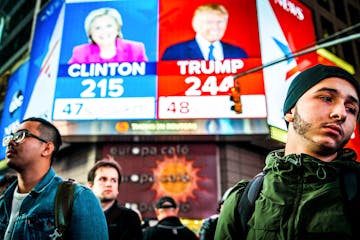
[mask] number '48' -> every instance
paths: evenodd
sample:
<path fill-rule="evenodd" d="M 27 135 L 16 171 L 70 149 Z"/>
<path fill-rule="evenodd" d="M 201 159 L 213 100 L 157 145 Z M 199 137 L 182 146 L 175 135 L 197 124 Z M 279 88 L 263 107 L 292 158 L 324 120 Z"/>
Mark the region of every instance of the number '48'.
<path fill-rule="evenodd" d="M 173 112 L 174 113 L 178 112 L 183 113 L 188 113 L 189 111 L 189 103 L 187 102 L 179 102 L 181 103 L 170 102 L 172 103 L 168 106 L 167 111 Z"/>

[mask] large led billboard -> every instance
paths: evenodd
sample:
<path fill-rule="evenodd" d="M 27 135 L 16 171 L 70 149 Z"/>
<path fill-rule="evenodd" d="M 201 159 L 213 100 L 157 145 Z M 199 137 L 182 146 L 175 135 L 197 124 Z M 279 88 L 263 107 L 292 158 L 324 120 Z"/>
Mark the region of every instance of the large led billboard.
<path fill-rule="evenodd" d="M 230 89 L 233 85 L 232 75 L 244 69 L 261 64 L 259 40 L 258 39 L 255 2 L 245 1 L 242 5 L 234 1 L 219 1 L 229 12 L 228 25 L 224 36 L 219 44 L 223 44 L 223 54 L 218 61 L 208 61 L 199 53 L 198 57 L 194 57 L 194 51 L 182 51 L 181 55 L 173 56 L 169 47 L 180 42 L 186 42 L 185 50 L 191 44 L 197 44 L 194 39 L 196 35 L 192 25 L 192 19 L 195 9 L 209 1 L 162 1 L 149 0 L 137 2 L 127 1 L 67 2 L 65 9 L 65 13 L 59 72 L 55 94 L 53 120 L 128 119 L 132 120 L 145 119 L 194 119 L 221 118 L 266 118 L 266 110 L 263 83 L 261 73 L 250 76 L 244 81 L 243 94 L 243 113 L 237 114 L 231 110 L 231 102 L 229 98 Z M 118 40 L 118 53 L 127 57 L 117 57 L 109 59 L 93 55 L 94 51 L 99 51 L 98 55 L 102 54 L 100 45 L 92 40 L 90 26 L 92 20 L 92 14 L 97 17 L 96 12 L 100 15 L 122 16 L 121 34 L 123 43 Z M 137 53 L 135 44 L 143 48 L 143 58 L 131 55 L 130 50 Z M 243 49 L 244 55 L 235 55 L 232 49 Z M 241 15 L 246 15 L 247 21 L 241 21 Z M 216 29 L 219 23 L 212 23 L 216 26 L 205 27 Z M 126 44 L 134 44 L 133 48 L 129 50 Z M 230 47 L 230 55 L 226 50 Z"/>
<path fill-rule="evenodd" d="M 253 70 L 313 44 L 315 40 L 310 11 L 297 1 L 262 0 L 256 1 L 220 0 L 210 6 L 226 12 L 227 17 L 207 15 L 202 18 L 193 18 L 195 12 L 208 7 L 209 0 L 194 1 L 186 0 L 169 1 L 161 0 L 122 1 L 67 0 L 53 0 L 38 15 L 31 52 L 29 76 L 27 83 L 23 117 L 42 116 L 54 121 L 64 136 L 91 135 L 154 135 L 179 134 L 198 135 L 269 134 L 268 124 L 285 129 L 281 113 L 281 106 L 286 89 L 294 74 L 317 61 L 308 55 L 290 59 L 257 71 Z M 240 87 L 242 112 L 238 114 L 231 110 L 230 90 L 234 85 L 234 75 Z M 205 34 L 221 40 L 215 42 L 212 58 L 206 40 Z M 101 32 L 101 28 L 112 28 L 111 20 L 122 26 L 114 32 Z M 102 51 L 104 42 L 116 36 L 115 45 Z"/>
<path fill-rule="evenodd" d="M 225 23 L 208 15 L 200 27 L 196 25 L 194 14 L 202 6 L 210 3 L 206 0 L 200 1 L 141 1 L 134 5 L 132 1 L 77 1 L 66 1 L 58 74 L 55 93 L 52 118 L 56 121 L 61 121 L 67 132 L 80 132 L 84 134 L 85 129 L 108 129 L 117 133 L 136 134 L 143 132 L 153 134 L 176 134 L 182 132 L 189 134 L 241 134 L 246 133 L 246 126 L 253 126 L 248 121 L 257 123 L 247 133 L 267 133 L 266 124 L 267 118 L 270 124 L 284 129 L 284 122 L 280 115 L 283 96 L 290 81 L 289 74 L 315 63 L 308 55 L 302 59 L 291 59 L 266 70 L 254 71 L 236 79 L 240 85 L 242 109 L 240 114 L 231 111 L 230 90 L 234 85 L 234 75 L 253 69 L 310 45 L 315 41 L 310 11 L 296 1 L 242 1 L 226 0 L 216 1 L 229 13 Z M 121 19 L 121 29 L 119 35 L 124 43 L 119 42 L 117 54 L 122 55 L 111 58 L 100 55 L 101 49 L 91 36 L 91 20 L 106 12 L 113 17 Z M 204 49 L 205 39 L 200 33 L 205 29 L 222 32 L 219 43 L 223 50 L 215 56 L 219 58 L 214 61 L 209 60 Z M 167 126 L 180 124 L 192 122 L 196 127 L 173 130 Z M 133 45 L 133 50 L 127 50 L 125 44 Z M 137 52 L 132 57 L 128 54 L 132 51 Z M 297 62 L 302 63 L 298 69 Z"/>

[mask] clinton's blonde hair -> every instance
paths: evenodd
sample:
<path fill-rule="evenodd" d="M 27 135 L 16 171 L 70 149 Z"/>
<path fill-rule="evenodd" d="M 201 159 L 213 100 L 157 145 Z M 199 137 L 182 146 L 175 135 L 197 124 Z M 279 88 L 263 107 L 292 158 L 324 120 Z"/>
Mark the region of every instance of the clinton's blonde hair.
<path fill-rule="evenodd" d="M 116 9 L 112 8 L 98 8 L 100 9 L 96 9 L 90 12 L 86 18 L 84 24 L 85 31 L 89 40 L 89 42 L 93 43 L 90 33 L 91 35 L 90 31 L 93 21 L 97 18 L 101 16 L 105 16 L 107 15 L 113 17 L 118 27 L 118 37 L 121 38 L 123 37 L 121 30 L 123 24 L 121 15 L 120 14 Z"/>

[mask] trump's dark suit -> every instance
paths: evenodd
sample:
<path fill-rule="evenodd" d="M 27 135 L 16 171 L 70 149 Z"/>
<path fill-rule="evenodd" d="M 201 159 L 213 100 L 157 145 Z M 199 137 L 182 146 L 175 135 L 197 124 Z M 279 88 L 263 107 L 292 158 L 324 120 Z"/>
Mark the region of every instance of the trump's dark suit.
<path fill-rule="evenodd" d="M 200 48 L 197 43 L 195 39 L 193 39 L 188 41 L 182 42 L 171 46 L 166 49 L 161 59 L 162 60 L 184 60 L 188 59 L 193 60 L 203 60 L 205 59 L 202 54 Z M 248 56 L 246 52 L 241 48 L 221 41 L 222 46 L 223 50 L 224 59 L 233 58 L 247 58 Z"/>

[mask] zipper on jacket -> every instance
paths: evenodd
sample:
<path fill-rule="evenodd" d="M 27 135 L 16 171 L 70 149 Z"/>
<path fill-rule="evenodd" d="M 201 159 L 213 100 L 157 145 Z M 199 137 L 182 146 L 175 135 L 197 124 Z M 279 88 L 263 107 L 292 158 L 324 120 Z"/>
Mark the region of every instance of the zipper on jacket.
<path fill-rule="evenodd" d="M 285 158 L 286 161 L 291 163 L 292 164 L 296 166 L 301 166 L 302 164 L 302 160 L 301 155 L 295 154 L 297 155 L 292 155 L 288 157 Z"/>
<path fill-rule="evenodd" d="M 302 168 L 298 170 L 299 174 L 298 175 L 297 187 L 292 208 L 292 212 L 291 212 L 289 220 L 291 221 L 291 225 L 289 225 L 288 233 L 289 239 L 293 239 L 291 240 L 297 239 L 296 237 L 298 233 L 296 231 L 300 230 L 299 229 L 297 225 L 296 227 L 296 218 L 299 210 L 299 206 L 303 191 L 304 177 L 304 172 Z M 302 164 L 302 159 L 301 155 L 296 155 L 295 159 L 291 158 L 293 164 L 297 166 L 301 166 Z"/>

